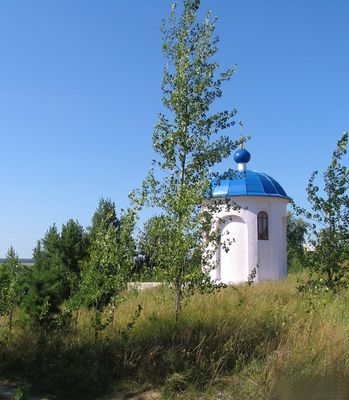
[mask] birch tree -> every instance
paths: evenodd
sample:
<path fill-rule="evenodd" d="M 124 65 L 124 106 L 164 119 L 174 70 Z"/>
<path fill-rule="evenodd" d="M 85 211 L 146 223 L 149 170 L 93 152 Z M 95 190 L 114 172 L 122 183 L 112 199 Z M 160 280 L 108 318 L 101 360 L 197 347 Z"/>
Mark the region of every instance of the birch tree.
<path fill-rule="evenodd" d="M 210 189 L 210 183 L 215 176 L 212 172 L 213 167 L 231 154 L 238 144 L 229 135 L 222 132 L 234 125 L 235 109 L 218 111 L 214 102 L 222 96 L 222 84 L 230 79 L 235 71 L 235 66 L 221 73 L 216 56 L 219 38 L 215 34 L 216 19 L 209 12 L 199 21 L 200 0 L 186 0 L 180 5 L 173 3 L 169 19 L 162 24 L 163 42 L 163 52 L 167 62 L 165 66 L 162 85 L 164 112 L 160 114 L 153 133 L 153 147 L 157 156 L 153 163 L 153 167 L 145 180 L 139 197 L 143 205 L 156 207 L 167 222 L 167 227 L 158 223 L 158 235 L 165 240 L 158 245 L 154 262 L 161 269 L 164 280 L 174 291 L 176 321 L 180 315 L 184 298 L 198 288 L 206 288 L 210 286 L 210 280 L 205 270 L 211 266 L 213 251 L 207 252 L 207 242 L 213 240 L 211 229 L 214 202 L 204 204 Z M 205 235 L 206 242 L 202 240 Z"/>

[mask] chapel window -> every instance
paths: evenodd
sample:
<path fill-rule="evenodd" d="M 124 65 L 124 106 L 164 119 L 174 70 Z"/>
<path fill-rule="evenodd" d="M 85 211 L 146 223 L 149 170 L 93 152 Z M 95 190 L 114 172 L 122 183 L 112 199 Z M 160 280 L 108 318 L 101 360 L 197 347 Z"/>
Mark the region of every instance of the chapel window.
<path fill-rule="evenodd" d="M 268 225 L 268 215 L 266 212 L 262 211 L 258 213 L 258 218 L 257 216 L 258 222 L 258 240 L 269 240 Z"/>

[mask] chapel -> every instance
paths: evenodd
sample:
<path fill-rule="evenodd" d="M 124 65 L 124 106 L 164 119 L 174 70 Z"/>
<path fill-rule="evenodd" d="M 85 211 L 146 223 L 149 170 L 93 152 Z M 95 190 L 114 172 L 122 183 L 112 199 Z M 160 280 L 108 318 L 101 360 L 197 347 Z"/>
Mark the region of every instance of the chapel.
<path fill-rule="evenodd" d="M 265 173 L 249 170 L 247 166 L 251 158 L 250 153 L 245 149 L 242 141 L 239 149 L 235 152 L 234 159 L 237 164 L 237 171 L 228 179 L 213 181 L 210 195 L 211 201 L 218 198 L 228 204 L 237 204 L 239 207 L 223 207 L 218 211 L 214 229 L 219 230 L 222 234 L 222 244 L 216 252 L 215 267 L 210 273 L 213 280 L 227 284 L 241 283 L 250 280 L 256 281 L 281 280 L 287 276 L 287 241 L 286 236 L 287 214 L 287 205 L 290 199 L 280 184 L 270 176 Z"/>

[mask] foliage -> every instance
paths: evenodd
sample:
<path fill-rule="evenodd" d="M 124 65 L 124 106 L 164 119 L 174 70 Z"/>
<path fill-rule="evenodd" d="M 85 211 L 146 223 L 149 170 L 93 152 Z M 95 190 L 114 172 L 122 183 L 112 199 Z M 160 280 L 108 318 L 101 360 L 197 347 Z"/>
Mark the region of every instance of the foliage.
<path fill-rule="evenodd" d="M 22 303 L 22 310 L 24 311 L 27 321 L 32 327 L 37 328 L 45 335 L 55 329 L 55 322 L 59 319 L 61 310 L 60 307 L 62 302 L 63 280 L 62 274 L 63 270 L 50 269 L 39 263 L 36 263 L 33 268 L 27 268 L 24 277 L 24 286 L 25 294 Z"/>
<path fill-rule="evenodd" d="M 50 334 L 45 347 L 39 346 L 36 336 L 31 328 L 17 323 L 11 341 L 2 341 L 0 363 L 2 377 L 11 377 L 11 372 L 29 384 L 37 392 L 52 394 L 64 399 L 79 398 L 89 399 L 106 398 L 121 386 L 128 389 L 136 387 L 159 388 L 165 391 L 163 398 L 202 399 L 232 398 L 243 399 L 269 399 L 278 398 L 275 393 L 278 383 L 332 376 L 343 382 L 349 375 L 349 341 L 347 331 L 347 306 L 349 299 L 348 292 L 332 293 L 318 293 L 311 306 L 304 296 L 299 296 L 296 289 L 298 275 L 291 275 L 286 281 L 224 289 L 210 294 L 196 294 L 190 298 L 177 325 L 171 312 L 172 292 L 168 289 L 158 288 L 138 293 L 127 292 L 127 301 L 120 305 L 118 324 L 110 324 L 95 342 L 89 322 L 93 312 L 84 309 L 80 312 L 77 330 L 58 335 Z M 143 305 L 142 313 L 138 317 L 138 303 Z M 133 326 L 129 329 L 130 319 Z M 303 398 L 295 396 L 289 398 Z"/>
<path fill-rule="evenodd" d="M 99 229 L 107 229 L 113 227 L 115 230 L 115 235 L 117 235 L 119 231 L 120 225 L 120 221 L 116 214 L 115 203 L 109 199 L 100 198 L 98 207 L 95 212 L 92 218 L 92 224 L 89 230 L 89 236 L 93 236 L 98 233 Z"/>
<path fill-rule="evenodd" d="M 80 273 L 80 264 L 87 256 L 88 245 L 87 236 L 82 226 L 76 221 L 70 219 L 67 223 L 62 225 L 60 241 L 60 245 L 62 257 L 62 262 L 66 272 L 66 277 L 68 282 L 69 290 L 67 297 L 71 297 L 78 289 L 81 280 Z"/>
<path fill-rule="evenodd" d="M 163 214 L 159 216 L 154 216 L 148 219 L 145 223 L 137 244 L 137 256 L 136 263 L 137 275 L 150 278 L 154 277 L 161 280 L 161 276 L 156 276 L 156 273 L 161 272 L 156 261 L 159 259 L 159 251 L 169 243 L 169 222 Z"/>
<path fill-rule="evenodd" d="M 57 280 L 56 288 L 59 289 L 57 293 L 58 301 L 63 302 L 69 295 L 69 285 L 63 261 L 63 254 L 61 242 L 61 237 L 56 225 L 54 224 L 49 227 L 43 238 L 38 244 L 34 252 L 34 267 L 38 272 L 37 278 L 41 272 L 46 271 L 41 277 L 47 276 L 49 280 Z"/>
<path fill-rule="evenodd" d="M 18 306 L 21 300 L 22 296 L 22 292 L 20 283 L 23 266 L 20 264 L 18 256 L 12 246 L 11 246 L 7 252 L 5 262 L 0 265 L 0 315 L 8 315 L 8 320 L 9 330 L 12 331 L 13 312 L 14 312 L 16 306 Z"/>
<path fill-rule="evenodd" d="M 45 234 L 44 238 L 42 240 L 41 257 L 46 265 L 51 266 L 61 264 L 61 260 L 62 252 L 60 236 L 56 225 L 54 223 L 48 230 Z M 38 255 L 34 253 L 34 257 L 35 261 Z"/>
<path fill-rule="evenodd" d="M 29 397 L 28 390 L 24 385 L 20 385 L 16 390 L 14 395 L 12 398 L 12 400 L 27 400 L 31 399 Z"/>
<path fill-rule="evenodd" d="M 340 163 L 347 152 L 348 140 L 348 134 L 346 131 L 338 141 L 337 148 L 333 153 L 331 162 L 324 173 L 323 178 L 323 186 L 322 191 L 316 183 L 317 171 L 312 174 L 307 189 L 308 199 L 311 206 L 311 211 L 299 210 L 304 215 L 313 222 L 310 226 L 313 237 L 312 241 L 315 251 L 311 252 L 311 256 L 309 259 L 313 271 L 319 274 L 318 277 L 311 276 L 308 283 L 310 285 L 320 285 L 328 289 L 337 289 L 344 286 L 346 287 L 348 283 L 349 239 L 349 197 L 348 193 L 349 183 L 349 170 L 345 163 Z"/>
<path fill-rule="evenodd" d="M 209 243 L 219 240 L 212 228 L 213 211 L 217 204 L 207 202 L 204 207 L 211 181 L 215 175 L 211 172 L 211 168 L 228 156 L 238 144 L 227 135 L 223 135 L 222 131 L 232 126 L 236 110 L 222 111 L 212 111 L 213 102 L 222 96 L 222 83 L 229 80 L 234 72 L 235 67 L 219 74 L 219 63 L 213 59 L 217 52 L 218 37 L 214 35 L 216 19 L 208 13 L 203 22 L 198 22 L 196 17 L 200 6 L 200 0 L 184 0 L 181 15 L 177 18 L 177 3 L 174 3 L 168 22 L 163 24 L 163 51 L 168 63 L 165 68 L 162 87 L 163 93 L 163 103 L 168 112 L 160 115 L 153 134 L 153 146 L 158 158 L 144 183 L 139 200 L 142 205 L 153 206 L 159 208 L 159 221 L 166 220 L 166 225 L 157 223 L 155 236 L 164 238 L 159 244 L 152 260 L 160 270 L 165 282 L 175 290 L 175 307 L 177 320 L 181 311 L 183 299 L 186 295 L 192 294 L 195 288 L 204 288 L 211 283 L 205 271 L 213 267 L 212 262 L 213 248 L 206 252 Z M 155 167 L 159 168 L 161 179 L 155 177 Z M 206 243 L 202 240 L 205 233 Z"/>
<path fill-rule="evenodd" d="M 306 264 L 305 257 L 306 253 L 304 248 L 308 229 L 308 225 L 306 221 L 301 218 L 297 218 L 293 212 L 289 211 L 287 215 L 287 251 L 288 269 L 291 270 L 302 269 Z"/>
<path fill-rule="evenodd" d="M 77 222 L 70 219 L 67 223 L 62 225 L 61 234 L 58 230 L 55 224 L 50 227 L 34 251 L 34 262 L 38 268 L 48 270 L 60 280 L 60 289 L 61 301 L 65 300 L 72 296 L 77 291 L 80 281 L 80 264 L 87 256 L 87 236 L 82 226 Z"/>
<path fill-rule="evenodd" d="M 109 200 L 101 199 L 98 208 L 93 216 L 89 239 L 88 259 L 83 262 L 81 266 L 82 270 L 81 273 L 82 279 L 80 289 L 78 295 L 82 303 L 88 307 L 93 308 L 95 313 L 93 323 L 96 336 L 99 331 L 104 329 L 106 324 L 110 323 L 109 317 L 103 323 L 102 318 L 103 309 L 108 306 L 111 310 L 111 316 L 113 319 L 116 304 L 122 300 L 119 292 L 125 288 L 134 262 L 134 243 L 131 235 L 135 224 L 135 214 L 131 211 L 123 213 L 119 220 L 116 216 L 115 204 Z"/>
<path fill-rule="evenodd" d="M 68 223 L 62 227 L 62 236 L 58 231 L 55 223 L 49 228 L 42 240 L 38 241 L 37 245 L 33 252 L 34 260 L 34 266 L 25 268 L 22 279 L 24 294 L 21 308 L 24 313 L 27 323 L 31 326 L 38 329 L 45 336 L 51 331 L 61 327 L 62 323 L 66 323 L 70 313 L 62 314 L 62 304 L 76 289 L 76 283 L 79 279 L 79 269 L 78 265 L 82 258 L 86 256 L 82 243 L 85 239 L 82 227 L 77 223 L 73 221 L 68 221 Z"/>

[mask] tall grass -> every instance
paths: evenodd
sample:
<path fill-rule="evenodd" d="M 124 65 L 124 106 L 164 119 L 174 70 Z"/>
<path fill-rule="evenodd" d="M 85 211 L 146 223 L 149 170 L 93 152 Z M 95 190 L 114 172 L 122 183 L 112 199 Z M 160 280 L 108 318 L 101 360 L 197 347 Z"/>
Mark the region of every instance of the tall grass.
<path fill-rule="evenodd" d="M 24 379 L 32 384 L 34 389 L 57 392 L 64 398 L 95 398 L 116 388 L 124 383 L 149 386 L 162 388 L 166 399 L 175 396 L 186 398 L 195 398 L 193 393 L 202 392 L 206 398 L 216 398 L 218 393 L 230 393 L 241 399 L 273 399 L 280 386 L 314 377 L 341 377 L 344 381 L 349 375 L 348 307 L 349 297 L 346 293 L 335 294 L 323 293 L 316 296 L 302 295 L 296 289 L 296 276 L 292 276 L 284 282 L 232 287 L 210 294 L 193 296 L 185 307 L 179 323 L 175 324 L 172 294 L 169 290 L 157 288 L 138 293 L 127 292 L 127 301 L 118 308 L 113 324 L 103 332 L 96 343 L 90 323 L 91 315 L 87 310 L 80 311 L 77 325 L 40 341 L 36 333 L 18 323 L 11 339 L 4 328 L 2 333 L 0 366 L 2 375 Z M 133 319 L 139 303 L 144 309 L 139 318 Z"/>

